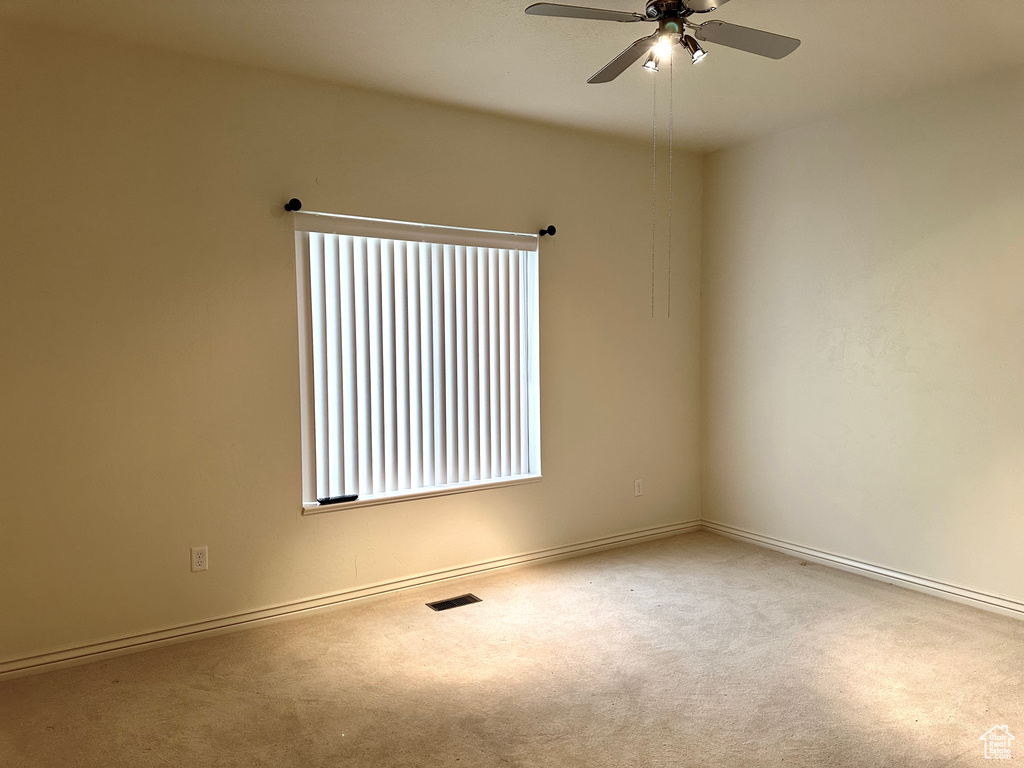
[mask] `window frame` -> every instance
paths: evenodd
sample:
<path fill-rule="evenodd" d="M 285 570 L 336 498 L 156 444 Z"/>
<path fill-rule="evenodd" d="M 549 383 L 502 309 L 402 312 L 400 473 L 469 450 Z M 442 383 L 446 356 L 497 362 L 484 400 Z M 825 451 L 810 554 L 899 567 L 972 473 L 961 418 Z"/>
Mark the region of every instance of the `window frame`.
<path fill-rule="evenodd" d="M 311 514 L 385 504 L 537 482 L 542 479 L 540 440 L 539 269 L 539 236 L 530 234 L 441 226 L 399 221 L 303 211 L 294 213 L 300 369 L 300 406 L 302 461 L 302 514 Z M 311 268 L 310 233 L 358 238 L 367 238 L 458 247 L 497 248 L 525 253 L 527 268 L 524 275 L 525 299 L 526 360 L 528 364 L 526 391 L 520 395 L 528 398 L 527 428 L 529 471 L 525 473 L 360 495 L 356 500 L 325 504 L 317 502 L 316 408 L 314 391 L 313 308 Z"/>

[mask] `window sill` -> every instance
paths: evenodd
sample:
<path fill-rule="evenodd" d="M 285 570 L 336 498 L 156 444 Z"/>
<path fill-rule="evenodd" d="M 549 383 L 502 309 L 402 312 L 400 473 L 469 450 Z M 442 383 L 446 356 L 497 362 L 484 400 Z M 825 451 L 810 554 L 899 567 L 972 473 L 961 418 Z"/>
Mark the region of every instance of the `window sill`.
<path fill-rule="evenodd" d="M 521 475 L 489 481 L 461 483 L 421 489 L 413 492 L 395 492 L 362 497 L 354 501 L 323 505 L 313 502 L 303 502 L 302 515 L 314 515 L 362 507 L 366 507 L 469 492 L 539 482 L 543 477 L 539 475 Z"/>

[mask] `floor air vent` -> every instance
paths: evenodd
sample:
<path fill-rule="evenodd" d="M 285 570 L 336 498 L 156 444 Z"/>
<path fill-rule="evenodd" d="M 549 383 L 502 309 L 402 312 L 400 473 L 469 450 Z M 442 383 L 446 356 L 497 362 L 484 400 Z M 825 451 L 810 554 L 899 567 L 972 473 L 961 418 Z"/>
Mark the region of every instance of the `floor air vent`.
<path fill-rule="evenodd" d="M 467 594 L 427 604 L 426 605 L 435 611 L 442 611 L 482 601 L 481 599 L 472 594 Z"/>

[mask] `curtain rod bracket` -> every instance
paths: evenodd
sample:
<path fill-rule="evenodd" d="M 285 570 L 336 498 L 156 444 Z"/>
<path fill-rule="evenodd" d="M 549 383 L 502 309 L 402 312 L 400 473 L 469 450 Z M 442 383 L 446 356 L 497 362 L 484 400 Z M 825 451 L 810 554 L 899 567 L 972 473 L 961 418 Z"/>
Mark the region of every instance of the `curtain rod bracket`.
<path fill-rule="evenodd" d="M 554 225 L 550 225 L 545 229 L 539 230 L 539 236 L 549 235 L 550 236 L 554 236 L 556 233 L 556 229 Z"/>
<path fill-rule="evenodd" d="M 298 211 L 301 209 L 302 205 L 301 201 L 296 198 L 291 198 L 284 206 L 284 210 L 291 212 Z"/>

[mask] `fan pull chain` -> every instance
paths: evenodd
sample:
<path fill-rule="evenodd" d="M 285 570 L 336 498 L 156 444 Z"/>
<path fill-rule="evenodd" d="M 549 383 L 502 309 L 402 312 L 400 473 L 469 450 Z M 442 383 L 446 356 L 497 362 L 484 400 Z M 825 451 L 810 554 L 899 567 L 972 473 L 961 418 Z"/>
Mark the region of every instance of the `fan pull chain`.
<path fill-rule="evenodd" d="M 669 165 L 668 188 L 669 203 L 668 222 L 668 287 L 667 316 L 671 318 L 671 287 L 672 265 L 672 225 L 673 203 L 673 157 L 674 95 L 673 78 L 675 57 L 671 57 L 670 61 L 669 134 Z"/>
<path fill-rule="evenodd" d="M 656 205 L 657 199 L 656 195 L 657 159 L 657 77 L 656 73 L 652 78 L 653 82 L 652 141 L 652 214 L 651 218 L 652 226 L 651 271 L 651 318 L 655 318 L 655 261 L 656 239 Z"/>

